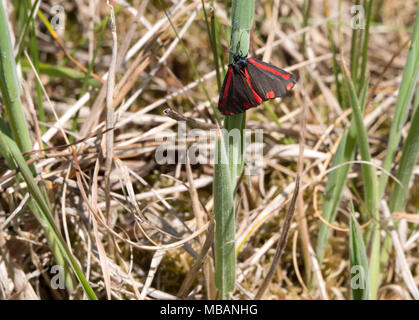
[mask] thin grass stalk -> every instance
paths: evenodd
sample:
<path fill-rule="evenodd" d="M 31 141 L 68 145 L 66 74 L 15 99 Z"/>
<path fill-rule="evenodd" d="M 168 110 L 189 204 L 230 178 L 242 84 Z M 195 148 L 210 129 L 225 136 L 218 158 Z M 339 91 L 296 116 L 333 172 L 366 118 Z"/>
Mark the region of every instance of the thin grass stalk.
<path fill-rule="evenodd" d="M 382 167 L 384 172 L 389 172 L 393 163 L 394 157 L 399 145 L 402 133 L 402 129 L 406 121 L 415 86 L 419 72 L 419 8 L 416 13 L 416 17 L 412 36 L 412 40 L 406 64 L 404 69 L 396 105 L 395 113 L 393 117 L 387 151 Z M 388 175 L 382 174 L 379 181 L 379 194 L 381 198 L 385 190 L 388 180 Z"/>
<path fill-rule="evenodd" d="M 401 157 L 396 175 L 395 175 L 400 183 L 394 183 L 394 188 L 389 201 L 389 208 L 391 213 L 398 212 L 404 212 L 409 189 L 409 183 L 412 178 L 414 166 L 415 166 L 419 152 L 419 110 L 416 105 L 414 108 L 414 112 L 409 131 L 401 152 Z M 381 257 L 381 262 L 383 266 L 386 266 L 392 250 L 392 239 L 388 234 L 384 242 Z M 396 227 L 399 225 L 395 223 Z M 416 103 L 419 99 L 417 99 Z M 418 92 L 419 94 L 419 87 Z"/>
<path fill-rule="evenodd" d="M 7 21 L 8 21 L 6 13 L 3 7 L 3 3 L 0 1 L 0 34 L 2 35 L 0 38 L 0 87 L 4 102 L 4 106 L 8 117 L 12 135 L 16 142 L 22 152 L 27 152 L 32 150 L 31 140 L 29 135 L 28 126 L 21 103 L 20 96 L 20 88 L 19 83 L 10 35 Z M 35 174 L 35 169 L 32 164 L 31 169 Z"/>
<path fill-rule="evenodd" d="M 79 97 L 82 97 L 86 92 L 89 84 L 89 80 L 91 76 L 97 55 L 101 46 L 102 41 L 104 36 L 104 32 L 106 29 L 106 25 L 108 24 L 101 24 L 102 28 L 101 27 L 100 32 L 92 57 L 91 62 L 90 62 L 88 67 L 87 72 L 84 77 L 83 83 Z M 72 132 L 76 132 L 77 128 L 77 126 L 80 110 L 78 110 L 75 115 L 72 122 L 72 129 L 71 127 Z M 74 140 L 74 136 L 70 136 L 68 141 L 73 142 Z M 105 19 L 106 22 L 108 22 L 110 18 L 110 14 L 108 14 Z"/>
<path fill-rule="evenodd" d="M 302 28 L 305 28 L 308 24 L 309 13 L 310 11 L 312 1 L 310 0 L 304 0 L 303 6 L 302 10 L 303 16 Z M 301 51 L 304 55 L 305 52 L 306 40 L 306 33 L 303 33 L 302 38 Z"/>
<path fill-rule="evenodd" d="M 27 15 L 27 6 L 31 7 L 30 6 L 30 1 L 29 4 L 25 1 L 19 1 L 19 9 L 18 9 L 20 21 L 23 26 L 20 30 L 19 43 L 16 44 L 18 45 L 17 52 L 15 58 L 16 61 L 19 61 L 24 47 L 25 46 L 25 42 L 24 40 L 26 36 L 28 31 L 31 29 L 31 25 L 33 25 L 34 19 L 34 15 L 39 8 L 39 6 L 40 0 L 38 0 L 33 3 L 29 15 Z"/>
<path fill-rule="evenodd" d="M 165 12 L 166 16 L 171 26 L 171 27 L 175 34 L 183 50 L 187 57 L 189 63 L 194 73 L 196 78 L 197 78 L 201 88 L 203 90 L 206 97 L 214 113 L 213 114 L 214 121 L 220 123 L 221 121 L 220 117 L 217 111 L 217 109 L 212 102 L 207 89 L 206 90 L 205 84 L 204 84 L 196 66 L 193 60 L 190 55 L 189 51 L 185 45 L 182 39 L 179 35 L 170 17 L 167 13 L 165 10 Z"/>
<path fill-rule="evenodd" d="M 362 164 L 362 173 L 364 185 L 364 196 L 367 209 L 373 220 L 372 225 L 372 238 L 370 262 L 370 268 L 369 272 L 370 276 L 370 299 L 376 299 L 379 284 L 380 274 L 380 236 L 378 190 L 378 181 L 375 167 L 371 165 L 366 165 Z M 343 61 L 343 65 L 345 81 L 349 92 L 350 101 L 357 130 L 357 140 L 362 160 L 367 162 L 371 162 L 371 154 L 369 148 L 367 132 L 363 122 L 362 109 L 360 106 L 354 85 Z"/>
<path fill-rule="evenodd" d="M 40 66 L 38 48 L 36 36 L 35 31 L 35 23 L 33 17 L 35 7 L 37 7 L 39 1 L 35 1 L 32 7 L 31 12 L 27 19 L 29 20 L 29 47 L 31 55 L 35 69 L 38 74 L 40 71 Z M 41 123 L 45 123 L 45 114 L 43 102 L 43 93 L 40 84 L 36 82 L 37 106 L 37 112 L 39 119 Z M 45 125 L 41 124 L 40 127 L 42 134 L 46 132 L 46 128 Z M 30 0 L 27 0 L 26 3 L 27 7 L 30 7 L 31 3 Z"/>

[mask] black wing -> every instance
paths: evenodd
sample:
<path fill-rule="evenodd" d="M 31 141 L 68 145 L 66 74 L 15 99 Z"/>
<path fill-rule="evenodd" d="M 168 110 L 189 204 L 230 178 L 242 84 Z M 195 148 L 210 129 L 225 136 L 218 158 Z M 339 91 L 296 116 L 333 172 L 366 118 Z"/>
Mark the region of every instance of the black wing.
<path fill-rule="evenodd" d="M 292 89 L 296 83 L 293 75 L 283 70 L 272 65 L 249 57 L 247 67 L 250 77 L 252 81 L 252 86 L 256 92 L 264 101 L 282 96 Z"/>
<path fill-rule="evenodd" d="M 242 113 L 247 109 L 251 107 L 254 107 L 260 104 L 262 100 L 253 89 L 251 80 L 245 66 L 242 70 L 235 69 L 230 64 L 221 90 L 219 99 L 218 108 L 221 113 L 225 115 L 230 115 Z"/>

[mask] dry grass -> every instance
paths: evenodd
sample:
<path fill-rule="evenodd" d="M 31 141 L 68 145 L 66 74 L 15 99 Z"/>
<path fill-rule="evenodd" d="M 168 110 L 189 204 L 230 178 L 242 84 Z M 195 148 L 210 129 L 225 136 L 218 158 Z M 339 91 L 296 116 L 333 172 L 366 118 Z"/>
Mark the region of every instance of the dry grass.
<path fill-rule="evenodd" d="M 45 103 L 47 123 L 36 121 L 35 75 L 31 69 L 22 69 L 22 85 L 27 93 L 22 97 L 34 143 L 44 140 L 46 150 L 33 152 L 31 160 L 38 168 L 38 180 L 47 190 L 57 224 L 99 298 L 126 299 L 176 299 L 185 278 L 192 283 L 188 293 L 192 299 L 214 298 L 213 280 L 203 278 L 203 267 L 191 274 L 191 270 L 203 247 L 212 213 L 212 165 L 191 165 L 191 170 L 180 164 L 158 165 L 154 156 L 164 134 L 177 134 L 177 121 L 162 113 L 168 107 L 189 118 L 210 123 L 212 111 L 201 87 L 158 1 L 134 1 L 115 16 L 118 51 L 115 68 L 114 104 L 110 106 L 105 83 L 101 88 L 88 87 L 86 95 L 81 96 L 82 81 L 43 74 L 39 75 L 52 104 Z M 233 299 L 252 299 L 271 264 L 282 223 L 292 192 L 297 169 L 299 121 L 303 101 L 296 96 L 305 97 L 307 126 L 305 149 L 305 173 L 302 179 L 303 198 L 299 205 L 301 209 L 292 223 L 287 248 L 264 299 L 350 299 L 350 283 L 348 237 L 349 200 L 362 201 L 361 169 L 359 164 L 353 164 L 335 224 L 337 230 L 330 237 L 321 271 L 314 254 L 328 169 L 343 130 L 347 125 L 350 112 L 343 112 L 336 98 L 323 1 L 313 0 L 308 28 L 302 29 L 302 1 L 282 0 L 277 13 L 273 8 L 274 1 L 257 1 L 254 26 L 251 36 L 251 54 L 292 71 L 299 78 L 305 73 L 304 86 L 297 86 L 297 94 L 271 103 L 282 127 L 277 125 L 263 105 L 247 113 L 247 128 L 264 130 L 264 166 L 261 174 L 244 180 L 238 189 L 237 240 L 238 249 L 237 284 Z M 27 207 L 22 188 L 12 181 L 13 173 L 2 165 L 0 171 L 0 299 L 69 299 L 68 291 L 51 289 L 51 268 L 55 262 L 39 225 Z M 391 119 L 408 51 L 406 43 L 410 38 L 416 8 L 413 1 L 382 1 L 383 5 L 376 15 L 369 42 L 367 74 L 371 87 L 365 118 L 374 162 L 379 166 L 384 156 Z M 218 100 L 215 72 L 200 0 L 164 1 L 165 9 L 176 6 L 176 11 L 169 13 L 214 103 Z M 63 45 L 81 65 L 88 67 L 98 36 L 91 29 L 110 12 L 105 0 L 97 1 L 97 8 L 90 6 L 87 0 L 65 1 L 66 30 L 58 33 Z M 65 54 L 38 18 L 35 23 L 41 62 L 78 69 L 72 62 L 64 62 Z M 419 281 L 419 266 L 417 241 L 418 221 L 404 217 L 399 233 L 407 262 L 417 285 Z M 379 299 L 410 299 L 410 294 L 401 277 L 393 254 L 388 265 L 383 268 Z M 104 80 L 110 69 L 113 41 L 109 24 L 92 70 Z M 350 1 L 341 1 L 342 34 L 334 33 L 338 49 L 347 60 L 350 50 Z M 407 209 L 409 213 L 417 212 L 418 176 L 414 177 Z M 113 145 L 106 145 L 106 128 L 112 128 L 106 117 L 106 108 L 115 110 Z M 216 14 L 222 25 L 230 26 L 228 5 L 216 2 Z M 212 250 L 201 261 L 207 274 L 212 275 Z M 106 155 L 113 152 L 113 165 L 109 175 L 109 194 L 107 190 Z M 335 1 L 330 1 L 332 22 L 337 26 L 337 9 Z M 17 18 L 10 1 L 6 1 L 10 12 L 9 21 L 13 27 Z M 72 119 L 78 111 L 77 131 L 71 133 Z M 52 1 L 42 1 L 41 10 L 48 13 Z M 301 53 L 302 30 L 306 34 L 306 51 Z M 303 247 L 307 249 L 310 263 L 304 268 Z M 75 139 L 74 149 L 65 146 L 70 135 Z M 70 298 L 84 298 L 79 287 Z M 48 131 L 41 139 L 39 125 L 45 125 Z M 82 36 L 88 36 L 87 43 L 78 48 Z M 274 29 L 272 15 L 281 17 Z M 221 41 L 227 56 L 229 43 Z M 60 120 L 55 122 L 53 112 L 57 113 Z"/>

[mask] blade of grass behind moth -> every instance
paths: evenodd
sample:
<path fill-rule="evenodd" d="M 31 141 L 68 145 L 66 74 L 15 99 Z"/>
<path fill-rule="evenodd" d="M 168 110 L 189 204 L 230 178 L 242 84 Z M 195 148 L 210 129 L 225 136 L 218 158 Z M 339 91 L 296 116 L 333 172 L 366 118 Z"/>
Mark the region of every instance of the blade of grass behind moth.
<path fill-rule="evenodd" d="M 340 167 L 334 170 L 329 174 L 326 186 L 325 199 L 323 207 L 322 217 L 331 224 L 335 220 L 343 189 L 347 180 L 347 176 L 351 165 L 340 166 L 340 164 L 353 161 L 355 156 L 357 128 L 353 117 L 352 119 L 349 131 L 345 131 L 339 144 L 331 164 L 331 168 L 338 166 Z M 325 250 L 330 232 L 330 227 L 321 222 L 319 229 L 316 252 L 320 266 L 323 260 Z M 367 88 L 365 85 L 360 97 L 361 106 L 365 107 Z"/>
<path fill-rule="evenodd" d="M 350 256 L 350 263 L 351 285 L 352 296 L 353 300 L 368 300 L 369 294 L 369 283 L 368 264 L 366 250 L 361 231 L 360 227 L 355 217 L 353 204 L 351 201 L 351 213 L 349 226 L 350 232 L 349 246 Z"/>
<path fill-rule="evenodd" d="M 378 192 L 378 181 L 375 167 L 370 165 L 362 165 L 362 174 L 364 185 L 364 199 L 368 210 L 373 219 L 372 228 L 373 228 L 372 241 L 372 246 L 370 260 L 370 299 L 376 299 L 380 278 L 380 234 Z M 362 112 L 353 82 L 350 78 L 350 75 L 342 57 L 342 64 L 344 72 L 344 78 L 349 92 L 350 102 L 353 112 L 353 116 L 357 130 L 357 142 L 359 147 L 362 160 L 367 162 L 371 162 L 371 153 L 370 153 L 366 129 L 363 122 Z"/>
<path fill-rule="evenodd" d="M 387 148 L 387 152 L 382 166 L 383 170 L 389 172 L 393 163 L 394 157 L 399 145 L 402 133 L 402 129 L 406 121 L 415 86 L 419 72 L 419 8 L 416 13 L 416 17 L 412 36 L 412 40 L 406 64 L 404 70 L 396 104 L 395 114 L 392 118 L 392 121 L 389 140 Z M 379 195 L 381 199 L 387 185 L 388 177 L 385 173 L 380 176 L 379 187 Z"/>
<path fill-rule="evenodd" d="M 235 231 L 234 198 L 233 194 L 234 190 L 232 183 L 229 162 L 224 138 L 220 132 L 216 139 L 216 155 L 214 167 L 214 181 L 213 185 L 214 207 L 214 214 L 216 223 L 215 234 L 215 283 L 218 290 L 218 298 L 224 300 L 229 299 L 230 293 L 235 289 L 235 266 L 236 262 L 235 249 Z"/>
<path fill-rule="evenodd" d="M 0 142 L 1 146 L 0 150 L 5 158 L 14 163 L 13 168 L 17 168 L 21 174 L 27 185 L 28 190 L 35 201 L 40 213 L 42 217 L 39 221 L 43 227 L 51 233 L 54 239 L 54 245 L 58 246 L 59 249 L 73 270 L 89 299 L 98 299 L 90 286 L 76 260 L 68 248 L 65 242 L 58 231 L 51 213 L 50 208 L 41 190 L 37 185 L 34 179 L 30 169 L 26 163 L 16 143 L 8 136 L 4 132 L 0 131 Z"/>
<path fill-rule="evenodd" d="M 15 58 L 16 62 L 20 61 L 20 57 L 25 44 L 24 39 L 29 30 L 29 48 L 33 59 L 34 65 L 38 73 L 40 68 L 39 65 L 39 57 L 35 32 L 34 23 L 34 16 L 39 8 L 40 0 L 35 1 L 31 7 L 31 2 L 28 0 L 26 0 L 21 2 L 24 8 L 25 16 L 28 9 L 31 8 L 29 15 L 26 17 L 26 21 L 22 32 L 19 38 L 18 51 Z M 37 102 L 39 119 L 41 122 L 45 122 L 45 116 L 42 97 L 42 90 L 38 83 L 36 83 Z M 40 128 L 42 133 L 45 133 L 46 129 L 45 125 L 41 125 Z"/>

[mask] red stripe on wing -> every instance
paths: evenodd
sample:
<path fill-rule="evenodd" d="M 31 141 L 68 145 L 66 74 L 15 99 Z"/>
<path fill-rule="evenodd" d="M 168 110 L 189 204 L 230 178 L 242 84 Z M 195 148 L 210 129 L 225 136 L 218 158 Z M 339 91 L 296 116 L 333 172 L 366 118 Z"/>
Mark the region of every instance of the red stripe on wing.
<path fill-rule="evenodd" d="M 286 80 L 287 80 L 290 78 L 290 74 L 284 74 L 275 69 L 265 65 L 258 62 L 253 59 L 250 58 L 247 60 L 255 66 L 259 68 L 263 69 L 272 73 L 276 75 L 280 75 L 282 77 Z"/>
<path fill-rule="evenodd" d="M 252 90 L 254 97 L 255 101 L 255 105 L 259 105 L 263 100 L 255 91 L 252 86 L 251 80 L 249 75 L 248 72 L 247 67 L 245 67 L 244 70 L 244 75 L 247 82 L 249 86 Z"/>
<path fill-rule="evenodd" d="M 221 102 L 219 106 L 221 107 L 219 108 L 224 108 L 226 104 L 226 101 L 228 93 L 229 88 L 231 83 L 232 77 L 232 67 L 230 66 L 228 70 L 228 73 L 227 80 L 226 84 L 224 88 L 223 97 Z"/>

